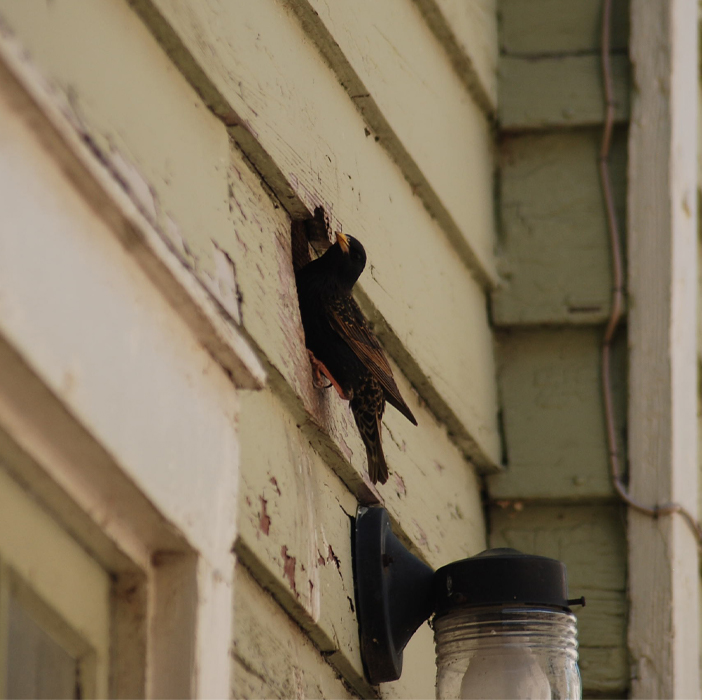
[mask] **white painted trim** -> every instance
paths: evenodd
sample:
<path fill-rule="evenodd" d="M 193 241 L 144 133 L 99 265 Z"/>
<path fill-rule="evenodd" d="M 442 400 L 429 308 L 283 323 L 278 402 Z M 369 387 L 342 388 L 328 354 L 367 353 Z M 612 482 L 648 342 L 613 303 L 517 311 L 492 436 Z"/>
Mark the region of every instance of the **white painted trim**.
<path fill-rule="evenodd" d="M 260 387 L 264 376 L 260 363 L 237 328 L 181 264 L 143 214 L 86 149 L 39 82 L 32 84 L 36 93 L 32 99 L 2 62 L 6 46 L 0 37 L 0 208 L 4 212 L 0 236 L 0 446 L 14 473 L 66 529 L 110 571 L 146 581 L 146 676 L 124 680 L 118 695 L 160 697 L 227 697 L 230 693 L 233 577 L 239 459 L 237 387 Z M 140 632 L 122 623 L 119 630 L 126 645 Z"/>
<path fill-rule="evenodd" d="M 166 236 L 159 232 L 138 201 L 133 201 L 113 173 L 99 161 L 81 136 L 81 125 L 70 122 L 70 109 L 61 110 L 61 97 L 27 59 L 20 43 L 0 25 L 0 87 L 18 110 L 24 113 L 26 121 L 42 144 L 62 166 L 65 172 L 118 239 L 128 247 L 133 257 L 212 355 L 230 374 L 233 381 L 240 388 L 259 389 L 265 384 L 266 374 L 260 361 L 230 315 L 195 278 L 170 244 Z M 129 184 L 139 191 L 145 187 L 143 181 Z"/>
<path fill-rule="evenodd" d="M 686 0 L 632 0 L 630 52 L 634 85 L 629 142 L 628 245 L 630 311 L 629 316 L 629 463 L 631 496 L 648 505 L 679 502 L 693 514 L 697 513 L 697 365 L 696 361 L 697 263 L 696 161 L 697 125 L 697 3 Z M 697 542 L 682 518 L 676 515 L 655 520 L 630 510 L 628 528 L 630 612 L 628 640 L 632 661 L 632 698 L 699 698 L 699 570 Z"/>

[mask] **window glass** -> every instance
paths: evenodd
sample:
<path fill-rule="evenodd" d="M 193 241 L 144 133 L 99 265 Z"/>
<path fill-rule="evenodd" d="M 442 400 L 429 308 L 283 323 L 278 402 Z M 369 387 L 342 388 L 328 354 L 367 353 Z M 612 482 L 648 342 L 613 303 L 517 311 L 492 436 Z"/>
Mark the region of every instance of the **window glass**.
<path fill-rule="evenodd" d="M 15 698 L 74 698 L 107 697 L 108 691 L 112 579 L 110 575 L 33 495 L 4 471 L 0 459 L 0 697 Z"/>
<path fill-rule="evenodd" d="M 59 698 L 64 699 L 79 698 L 83 695 L 80 681 L 78 661 L 74 658 L 34 620 L 28 612 L 14 596 L 10 596 L 7 617 L 7 678 L 6 697 L 22 699 L 27 698 Z"/>

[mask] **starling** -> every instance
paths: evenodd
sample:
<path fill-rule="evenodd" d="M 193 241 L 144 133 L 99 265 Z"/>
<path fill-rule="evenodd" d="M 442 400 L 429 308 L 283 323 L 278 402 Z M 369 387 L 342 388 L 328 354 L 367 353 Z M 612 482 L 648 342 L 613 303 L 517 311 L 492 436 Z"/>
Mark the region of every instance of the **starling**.
<path fill-rule="evenodd" d="M 354 285 L 365 267 L 366 253 L 360 242 L 352 237 L 337 232 L 337 241 L 319 258 L 305 265 L 296 275 L 299 302 L 306 343 L 315 375 L 324 375 L 335 388 L 343 399 L 348 400 L 367 453 L 369 477 L 373 483 L 386 483 L 388 476 L 388 470 L 381 444 L 381 422 L 386 400 L 416 425 L 417 421 L 404 401 L 394 380 L 390 366 L 378 342 L 351 293 Z"/>

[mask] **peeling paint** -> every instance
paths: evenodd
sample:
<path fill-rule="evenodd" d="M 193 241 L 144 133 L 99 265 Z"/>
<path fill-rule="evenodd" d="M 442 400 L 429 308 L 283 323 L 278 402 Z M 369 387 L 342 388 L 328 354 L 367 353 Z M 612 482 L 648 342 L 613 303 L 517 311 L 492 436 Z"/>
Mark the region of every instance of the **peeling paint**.
<path fill-rule="evenodd" d="M 341 569 L 341 564 L 340 560 L 336 555 L 331 545 L 328 545 L 328 553 L 327 562 L 331 562 L 333 561 L 339 573 Z"/>
<path fill-rule="evenodd" d="M 270 483 L 274 486 L 279 496 L 283 494 L 282 493 L 280 489 L 276 478 L 275 477 L 271 477 L 270 479 Z"/>
<path fill-rule="evenodd" d="M 401 497 L 405 496 L 407 492 L 404 480 L 399 474 L 395 472 L 393 476 L 396 485 L 396 489 L 397 495 Z"/>
<path fill-rule="evenodd" d="M 260 496 L 261 506 L 261 513 L 259 523 L 259 527 L 262 532 L 268 536 L 271 523 L 271 519 L 267 513 L 266 506 L 267 508 L 267 500 Z"/>
<path fill-rule="evenodd" d="M 214 278 L 211 290 L 221 305 L 228 313 L 233 321 L 240 325 L 242 321 L 242 295 L 237 282 L 236 268 L 235 263 L 227 251 L 221 248 L 216 241 L 212 240 L 214 252 Z"/>
<path fill-rule="evenodd" d="M 295 577 L 296 561 L 296 557 L 292 557 L 288 554 L 288 550 L 285 544 L 281 549 L 281 555 L 283 558 L 284 563 L 283 568 L 283 575 L 288 581 L 292 590 L 299 599 L 299 594 L 296 589 Z"/>
<path fill-rule="evenodd" d="M 420 526 L 414 518 L 412 521 L 416 529 L 417 533 L 417 539 L 419 543 L 422 547 L 428 547 L 429 544 L 427 536 L 424 530 Z"/>

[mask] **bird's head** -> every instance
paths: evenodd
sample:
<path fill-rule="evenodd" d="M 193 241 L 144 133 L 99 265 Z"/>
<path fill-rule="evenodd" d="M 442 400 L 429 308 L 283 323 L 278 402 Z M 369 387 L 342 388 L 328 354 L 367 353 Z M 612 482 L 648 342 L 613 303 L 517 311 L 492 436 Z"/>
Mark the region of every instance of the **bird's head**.
<path fill-rule="evenodd" d="M 350 291 L 361 274 L 366 264 L 366 255 L 365 250 L 361 243 L 353 237 L 337 231 L 337 241 L 322 257 L 329 258 L 335 269 L 336 276 L 340 284 Z"/>

